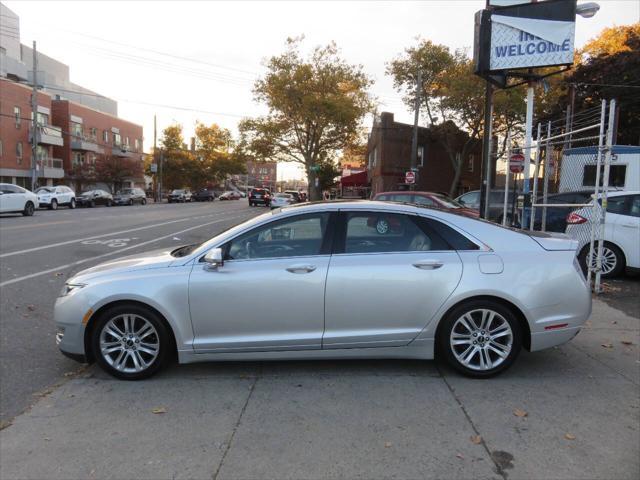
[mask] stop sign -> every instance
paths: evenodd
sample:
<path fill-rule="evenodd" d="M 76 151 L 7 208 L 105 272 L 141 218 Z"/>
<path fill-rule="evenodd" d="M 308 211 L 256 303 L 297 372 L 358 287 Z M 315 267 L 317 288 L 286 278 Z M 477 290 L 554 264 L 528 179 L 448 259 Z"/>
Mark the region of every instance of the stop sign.
<path fill-rule="evenodd" d="M 524 168 L 524 163 L 525 159 L 524 155 L 519 153 L 515 153 L 510 156 L 509 163 L 509 168 L 512 173 L 519 173 L 523 172 Z"/>
<path fill-rule="evenodd" d="M 405 174 L 405 183 L 408 184 L 414 184 L 415 182 L 415 173 L 411 171 L 407 171 Z"/>

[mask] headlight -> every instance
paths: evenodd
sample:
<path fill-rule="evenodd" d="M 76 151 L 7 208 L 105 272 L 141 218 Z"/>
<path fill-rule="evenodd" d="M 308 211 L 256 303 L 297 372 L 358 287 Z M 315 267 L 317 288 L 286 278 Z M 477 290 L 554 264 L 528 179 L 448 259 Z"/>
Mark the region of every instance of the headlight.
<path fill-rule="evenodd" d="M 67 296 L 80 289 L 86 286 L 86 284 L 76 283 L 65 283 L 61 292 L 59 296 L 62 297 Z"/>

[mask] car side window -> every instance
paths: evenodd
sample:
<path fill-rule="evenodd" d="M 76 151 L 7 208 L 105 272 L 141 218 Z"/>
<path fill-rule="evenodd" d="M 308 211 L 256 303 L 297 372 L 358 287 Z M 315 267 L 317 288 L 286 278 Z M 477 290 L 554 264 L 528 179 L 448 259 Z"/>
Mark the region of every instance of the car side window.
<path fill-rule="evenodd" d="M 632 197 L 630 211 L 630 216 L 639 217 L 640 217 L 640 195 L 635 195 Z"/>
<path fill-rule="evenodd" d="M 436 206 L 436 203 L 432 200 L 430 198 L 417 195 L 415 195 L 414 198 L 413 202 L 417 205 L 432 206 Z"/>
<path fill-rule="evenodd" d="M 419 226 L 418 220 L 409 215 L 380 212 L 351 212 L 346 214 L 346 231 L 344 249 L 344 253 L 349 254 L 420 251 L 441 250 L 450 250 L 449 246 L 433 231 L 429 232 Z"/>
<path fill-rule="evenodd" d="M 614 197 L 609 197 L 607 200 L 607 212 L 616 214 L 625 215 L 630 215 L 630 204 L 631 196 L 616 196 Z"/>
<path fill-rule="evenodd" d="M 320 255 L 329 220 L 329 212 L 303 215 L 271 222 L 266 225 L 259 226 L 232 240 L 225 247 L 225 258 L 229 260 L 248 260 L 289 257 Z"/>
<path fill-rule="evenodd" d="M 479 193 L 477 192 L 472 192 L 462 196 L 459 200 L 464 204 L 469 205 L 473 205 L 479 203 Z"/>
<path fill-rule="evenodd" d="M 19 188 L 16 187 L 12 185 L 8 185 L 6 184 L 2 186 L 2 190 L 3 194 L 11 194 L 22 193 Z"/>
<path fill-rule="evenodd" d="M 426 228 L 434 231 L 449 245 L 456 250 L 478 250 L 479 246 L 467 238 L 463 235 L 447 225 L 437 220 L 428 218 L 421 218 L 420 220 L 424 223 Z"/>

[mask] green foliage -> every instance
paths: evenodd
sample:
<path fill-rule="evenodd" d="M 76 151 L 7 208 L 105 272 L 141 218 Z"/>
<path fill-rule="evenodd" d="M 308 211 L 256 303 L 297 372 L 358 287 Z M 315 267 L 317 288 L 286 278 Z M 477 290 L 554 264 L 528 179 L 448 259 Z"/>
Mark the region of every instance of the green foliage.
<path fill-rule="evenodd" d="M 95 170 L 95 177 L 96 181 L 106 183 L 113 194 L 122 188 L 124 181 L 133 178 L 140 178 L 143 174 L 143 170 L 141 162 L 136 159 L 130 158 L 126 158 L 108 155 L 100 158 L 96 161 Z"/>
<path fill-rule="evenodd" d="M 243 120 L 239 126 L 241 134 L 240 150 L 257 160 L 284 161 L 297 162 L 304 165 L 309 179 L 310 199 L 320 200 L 320 188 L 315 187 L 316 172 L 311 168 L 330 160 L 357 138 L 359 126 L 365 114 L 371 111 L 372 103 L 367 92 L 372 82 L 359 66 L 347 64 L 340 56 L 335 44 L 315 48 L 306 60 L 299 52 L 301 39 L 288 39 L 288 49 L 281 55 L 272 57 L 268 62 L 266 75 L 256 82 L 254 89 L 255 100 L 268 106 L 269 113 L 262 117 Z"/>

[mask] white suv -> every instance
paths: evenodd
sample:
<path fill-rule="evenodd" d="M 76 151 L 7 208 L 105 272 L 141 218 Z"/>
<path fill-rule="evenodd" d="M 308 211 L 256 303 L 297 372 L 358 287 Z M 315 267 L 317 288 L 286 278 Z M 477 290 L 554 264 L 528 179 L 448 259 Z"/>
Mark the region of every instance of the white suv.
<path fill-rule="evenodd" d="M 72 209 L 76 207 L 75 192 L 66 186 L 48 186 L 39 188 L 34 192 L 37 194 L 38 198 L 39 207 L 46 207 L 52 210 L 56 210 L 60 206 L 67 206 Z"/>
<path fill-rule="evenodd" d="M 32 216 L 38 203 L 37 196 L 32 192 L 16 185 L 12 184 L 0 183 L 0 213 L 21 213 L 25 216 Z"/>
<path fill-rule="evenodd" d="M 607 200 L 602 265 L 602 277 L 607 278 L 617 276 L 626 268 L 630 270 L 640 270 L 640 191 L 618 191 L 616 192 L 609 192 Z M 590 236 L 592 222 L 599 222 L 599 213 L 592 214 L 591 206 L 571 212 L 567 217 L 567 225 L 566 234 L 580 241 L 578 259 L 582 267 L 586 270 Z"/>

